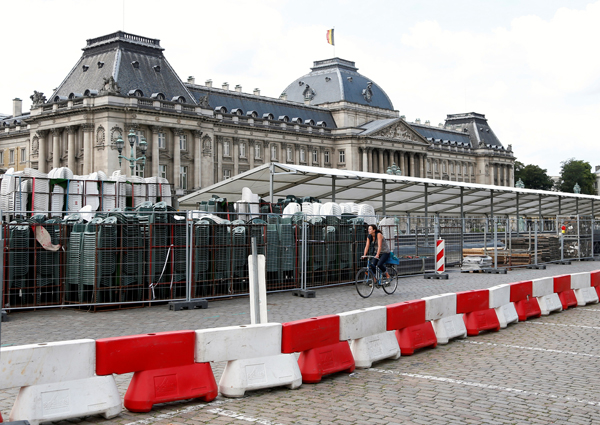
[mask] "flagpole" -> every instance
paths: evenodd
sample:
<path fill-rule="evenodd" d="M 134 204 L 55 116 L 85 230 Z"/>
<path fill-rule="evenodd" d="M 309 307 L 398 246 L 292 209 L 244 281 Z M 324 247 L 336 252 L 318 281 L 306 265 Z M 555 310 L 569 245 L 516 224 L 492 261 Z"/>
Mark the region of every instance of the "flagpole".
<path fill-rule="evenodd" d="M 334 59 L 336 57 L 335 50 L 335 25 L 333 28 L 333 45 L 332 43 L 333 49 L 333 55 Z"/>

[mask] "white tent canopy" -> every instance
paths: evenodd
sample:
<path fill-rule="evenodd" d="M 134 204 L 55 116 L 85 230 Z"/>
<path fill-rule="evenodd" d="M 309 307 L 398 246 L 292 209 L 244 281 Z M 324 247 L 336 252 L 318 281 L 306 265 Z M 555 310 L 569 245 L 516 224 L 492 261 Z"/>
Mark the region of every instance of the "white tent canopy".
<path fill-rule="evenodd" d="M 210 199 L 214 194 L 231 202 L 241 200 L 242 187 L 247 187 L 262 198 L 268 199 L 272 195 L 274 200 L 291 195 L 299 197 L 311 196 L 323 202 L 342 202 L 367 203 L 373 206 L 378 214 L 397 215 L 409 214 L 419 216 L 434 214 L 457 216 L 463 215 L 519 215 L 523 216 L 591 215 L 595 213 L 595 203 L 600 200 L 599 196 L 566 193 L 467 183 L 355 171 L 276 163 L 268 163 L 180 198 L 179 205 L 185 208 L 196 208 L 200 201 Z"/>

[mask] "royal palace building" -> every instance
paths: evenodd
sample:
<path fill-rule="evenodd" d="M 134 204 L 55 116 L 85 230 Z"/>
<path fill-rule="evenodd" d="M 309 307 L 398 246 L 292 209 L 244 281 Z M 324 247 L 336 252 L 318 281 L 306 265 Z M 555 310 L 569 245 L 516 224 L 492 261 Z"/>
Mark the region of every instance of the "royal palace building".
<path fill-rule="evenodd" d="M 262 97 L 258 88 L 249 93 L 225 83 L 217 87 L 210 80 L 198 85 L 192 76 L 183 82 L 171 67 L 158 40 L 119 32 L 87 40 L 80 59 L 50 97 L 36 91 L 31 97 L 33 104 L 29 112 L 22 111 L 22 100 L 14 99 L 12 115 L 0 114 L 0 168 L 20 170 L 28 167 L 47 172 L 54 168 L 68 166 L 75 174 L 84 175 L 100 169 L 109 175 L 120 168 L 123 174 L 131 173 L 126 162 L 120 166 L 115 142 L 119 137 L 126 141 L 131 129 L 148 143 L 145 166 L 136 170 L 139 175 L 167 177 L 179 194 L 189 193 L 268 162 L 276 162 L 383 173 L 395 163 L 404 175 L 465 182 L 513 186 L 514 158 L 511 145 L 504 148 L 481 113 L 449 114 L 444 124 L 433 126 L 428 122 L 407 122 L 394 107 L 384 90 L 373 81 L 359 73 L 355 63 L 338 58 L 316 61 L 308 74 L 294 80 L 278 98 Z M 126 142 L 123 155 L 130 156 L 129 146 Z"/>

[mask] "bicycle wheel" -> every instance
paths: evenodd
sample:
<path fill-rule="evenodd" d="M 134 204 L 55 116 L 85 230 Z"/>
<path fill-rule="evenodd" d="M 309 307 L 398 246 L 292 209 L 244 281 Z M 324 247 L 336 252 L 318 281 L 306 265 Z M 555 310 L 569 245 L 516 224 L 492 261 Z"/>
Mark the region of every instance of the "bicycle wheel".
<path fill-rule="evenodd" d="M 390 276 L 390 279 L 388 283 L 384 283 L 383 285 L 383 289 L 386 293 L 387 294 L 391 295 L 392 294 L 396 291 L 398 284 L 398 279 L 397 272 L 394 266 L 390 265 L 386 266 L 388 272 Z"/>
<path fill-rule="evenodd" d="M 360 296 L 364 298 L 368 298 L 373 292 L 374 288 L 374 280 L 373 276 L 371 272 L 368 268 L 363 268 L 358 271 L 356 278 L 355 284 L 357 291 Z"/>

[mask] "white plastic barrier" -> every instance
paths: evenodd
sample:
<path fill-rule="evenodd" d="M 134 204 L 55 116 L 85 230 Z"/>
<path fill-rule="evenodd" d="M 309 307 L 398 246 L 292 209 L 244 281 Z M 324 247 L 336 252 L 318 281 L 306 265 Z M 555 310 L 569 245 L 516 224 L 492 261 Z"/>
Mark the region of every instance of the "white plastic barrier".
<path fill-rule="evenodd" d="M 595 288 L 591 287 L 591 277 L 590 272 L 584 272 L 580 273 L 571 274 L 571 289 L 573 289 L 577 300 L 578 306 L 583 306 L 587 304 L 594 303 L 598 303 L 599 301 L 598 295 Z"/>
<path fill-rule="evenodd" d="M 438 343 L 439 344 L 447 344 L 450 339 L 460 337 L 467 337 L 467 331 L 463 318 L 463 314 L 456 314 L 457 298 L 456 293 L 447 293 L 438 295 L 422 298 L 426 303 L 426 320 L 431 321 Z"/>
<path fill-rule="evenodd" d="M 113 376 L 95 376 L 95 356 L 96 348 L 94 340 L 79 340 L 36 344 L 2 348 L 0 355 L 0 389 L 21 387 L 10 415 L 10 421 L 27 420 L 33 425 L 43 422 L 79 418 L 90 415 L 101 414 L 108 419 L 118 415 L 121 411 L 121 399 Z"/>
<path fill-rule="evenodd" d="M 554 281 L 553 277 L 547 277 L 545 278 L 535 279 L 532 281 L 533 287 L 532 296 L 537 298 L 542 315 L 548 315 L 554 311 L 562 311 L 562 305 L 557 293 L 554 292 Z"/>
<path fill-rule="evenodd" d="M 199 330 L 196 331 L 196 341 L 195 356 L 196 362 L 215 362 L 224 361 L 228 362 L 219 381 L 219 390 L 225 397 L 242 397 L 246 391 L 281 386 L 287 386 L 292 389 L 300 387 L 302 383 L 302 376 L 294 354 L 281 354 L 282 325 L 278 323 L 270 323 Z"/>
<path fill-rule="evenodd" d="M 514 303 L 510 302 L 510 286 L 507 284 L 502 284 L 489 288 L 489 308 L 494 308 L 500 323 L 501 328 L 506 328 L 508 324 L 518 322 L 518 315 Z"/>
<path fill-rule="evenodd" d="M 386 331 L 387 309 L 383 306 L 376 306 L 337 314 L 340 318 L 340 341 L 344 341 L 351 340 L 350 346 L 355 362 L 356 368 L 370 368 L 373 362 L 389 358 L 398 359 L 401 354 L 399 345 L 394 331 Z"/>

